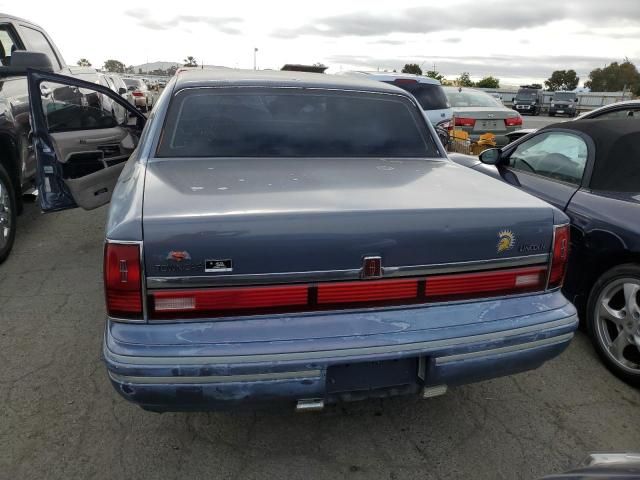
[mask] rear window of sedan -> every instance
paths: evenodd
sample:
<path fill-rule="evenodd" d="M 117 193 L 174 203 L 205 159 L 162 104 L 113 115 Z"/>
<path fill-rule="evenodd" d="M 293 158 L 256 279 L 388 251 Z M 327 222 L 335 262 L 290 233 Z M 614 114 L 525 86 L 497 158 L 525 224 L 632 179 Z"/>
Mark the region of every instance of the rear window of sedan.
<path fill-rule="evenodd" d="M 499 107 L 503 108 L 503 105 L 501 104 L 492 96 L 480 91 L 450 89 L 446 89 L 446 95 L 452 108 L 473 107 Z"/>
<path fill-rule="evenodd" d="M 243 88 L 202 88 L 181 90 L 174 97 L 170 105 L 157 153 L 158 157 L 381 157 L 412 158 L 441 157 L 440 153 L 420 111 L 408 98 L 398 95 L 291 88 L 274 88 L 260 89 L 247 87 Z"/>

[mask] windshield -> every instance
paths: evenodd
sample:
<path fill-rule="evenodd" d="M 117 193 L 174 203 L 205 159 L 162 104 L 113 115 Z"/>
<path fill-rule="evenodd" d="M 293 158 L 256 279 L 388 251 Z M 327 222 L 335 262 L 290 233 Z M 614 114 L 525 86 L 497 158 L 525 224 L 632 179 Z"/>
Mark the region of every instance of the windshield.
<path fill-rule="evenodd" d="M 561 92 L 563 93 L 556 92 L 553 97 L 554 102 L 555 101 L 573 101 L 576 97 L 575 93 L 571 92 Z"/>
<path fill-rule="evenodd" d="M 446 89 L 445 92 L 449 102 L 452 108 L 461 107 L 492 107 L 503 106 L 497 102 L 495 98 L 490 95 L 480 91 L 468 90 Z"/>
<path fill-rule="evenodd" d="M 445 94 L 441 85 L 435 84 L 423 83 L 416 81 L 398 79 L 394 81 L 388 81 L 384 82 L 394 85 L 411 93 L 418 101 L 418 102 L 424 110 L 437 110 L 450 108 Z"/>
<path fill-rule="evenodd" d="M 516 99 L 521 100 L 535 100 L 537 97 L 537 93 L 533 91 L 519 91 L 516 96 Z"/>
<path fill-rule="evenodd" d="M 409 100 L 404 97 L 378 94 L 291 91 L 283 89 L 251 89 L 239 94 L 236 90 L 214 91 L 208 89 L 182 90 L 171 103 L 158 153 L 162 157 L 416 157 L 420 158 L 440 156 L 423 118 Z"/>

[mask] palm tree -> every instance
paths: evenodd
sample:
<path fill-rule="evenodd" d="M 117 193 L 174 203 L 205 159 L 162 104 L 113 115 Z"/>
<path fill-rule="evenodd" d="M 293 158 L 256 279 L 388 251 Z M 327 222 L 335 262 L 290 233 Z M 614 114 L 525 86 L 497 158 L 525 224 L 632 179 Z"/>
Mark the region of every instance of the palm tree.
<path fill-rule="evenodd" d="M 191 56 L 187 56 L 186 59 L 183 60 L 185 68 L 186 67 L 197 67 L 198 65 L 196 60 L 195 57 Z"/>

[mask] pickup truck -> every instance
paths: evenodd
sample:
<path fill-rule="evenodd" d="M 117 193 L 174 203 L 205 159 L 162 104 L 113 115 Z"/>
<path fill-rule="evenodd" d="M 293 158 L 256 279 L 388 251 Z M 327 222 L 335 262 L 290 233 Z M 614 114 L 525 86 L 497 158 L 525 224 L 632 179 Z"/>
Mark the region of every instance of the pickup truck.
<path fill-rule="evenodd" d="M 26 74 L 27 68 L 44 68 L 67 75 L 72 74 L 59 51 L 47 33 L 40 27 L 26 20 L 0 13 L 0 264 L 8 257 L 14 243 L 17 217 L 23 209 L 23 195 L 33 189 L 36 175 L 36 162 L 29 136 L 30 132 L 28 91 Z"/>

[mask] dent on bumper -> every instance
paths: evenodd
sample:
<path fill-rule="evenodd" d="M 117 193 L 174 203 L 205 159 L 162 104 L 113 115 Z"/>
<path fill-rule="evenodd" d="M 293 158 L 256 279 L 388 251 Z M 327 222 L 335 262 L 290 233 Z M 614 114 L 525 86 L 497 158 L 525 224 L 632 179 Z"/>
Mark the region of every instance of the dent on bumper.
<path fill-rule="evenodd" d="M 104 355 L 110 379 L 118 392 L 129 400 L 147 407 L 161 410 L 214 409 L 273 400 L 286 401 L 313 398 L 326 398 L 326 370 L 331 365 L 412 357 L 424 357 L 424 385 L 457 385 L 533 369 L 562 352 L 569 344 L 578 323 L 574 307 L 559 292 L 540 295 L 473 303 L 357 312 L 325 312 L 320 314 L 211 322 L 148 325 L 127 325 L 108 322 L 105 332 Z M 283 321 L 286 327 L 276 338 L 265 333 L 271 327 L 280 331 Z M 317 321 L 326 322 L 322 338 L 314 326 Z"/>

